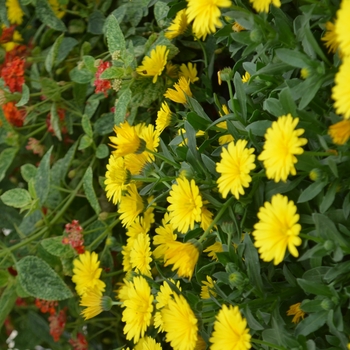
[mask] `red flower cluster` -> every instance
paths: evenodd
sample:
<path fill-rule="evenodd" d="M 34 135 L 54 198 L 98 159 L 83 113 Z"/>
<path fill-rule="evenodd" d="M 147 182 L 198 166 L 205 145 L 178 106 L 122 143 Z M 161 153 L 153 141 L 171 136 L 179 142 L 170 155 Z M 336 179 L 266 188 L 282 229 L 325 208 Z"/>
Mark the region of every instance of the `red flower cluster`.
<path fill-rule="evenodd" d="M 88 350 L 88 343 L 85 337 L 82 333 L 78 333 L 76 339 L 70 339 L 69 342 L 72 346 L 74 350 Z"/>
<path fill-rule="evenodd" d="M 49 325 L 50 329 L 50 333 L 56 343 L 59 339 L 63 332 L 65 327 L 66 321 L 66 313 L 65 309 L 59 311 L 59 313 L 51 315 L 48 319 L 50 323 Z"/>
<path fill-rule="evenodd" d="M 65 110 L 61 108 L 59 108 L 58 107 L 57 112 L 59 119 L 59 123 L 60 129 L 62 134 L 67 134 L 68 131 L 65 122 Z M 50 112 L 47 116 L 46 121 L 47 128 L 50 133 L 55 134 L 54 130 L 51 123 L 51 114 Z"/>
<path fill-rule="evenodd" d="M 0 74 L 4 81 L 6 86 L 8 86 L 12 93 L 17 92 L 22 92 L 22 86 L 25 82 L 24 77 L 24 72 L 25 60 L 20 58 L 17 56 L 13 57 L 11 53 L 6 53 L 5 61 L 2 66 Z"/>
<path fill-rule="evenodd" d="M 63 238 L 62 243 L 65 244 L 69 244 L 75 249 L 78 254 L 83 254 L 85 251 L 83 233 L 82 235 L 83 228 L 79 225 L 79 221 L 77 220 L 73 220 L 72 223 L 69 223 L 65 225 L 65 231 L 68 235 L 69 236 Z"/>
<path fill-rule="evenodd" d="M 13 26 L 3 28 L 2 31 L 0 38 L 0 44 L 4 44 L 7 43 L 12 40 L 13 36 L 16 27 L 15 25 L 11 25 Z"/>
<path fill-rule="evenodd" d="M 94 86 L 96 86 L 95 91 L 95 93 L 99 93 L 102 92 L 107 98 L 107 90 L 111 88 L 111 84 L 109 80 L 103 79 L 100 78 L 101 74 L 108 68 L 112 65 L 111 64 L 110 62 L 105 62 L 101 61 L 99 65 L 96 74 L 95 72 L 95 77 Z"/>
<path fill-rule="evenodd" d="M 50 301 L 39 299 L 38 298 L 35 300 L 35 304 L 37 308 L 39 308 L 42 313 L 50 313 L 50 315 L 54 315 L 56 312 L 56 307 L 58 306 L 58 302 L 56 301 Z"/>
<path fill-rule="evenodd" d="M 5 117 L 9 123 L 17 127 L 19 127 L 23 126 L 24 119 L 25 115 L 25 110 L 20 110 L 16 107 L 14 102 L 9 102 L 3 105 L 2 106 L 2 107 Z"/>

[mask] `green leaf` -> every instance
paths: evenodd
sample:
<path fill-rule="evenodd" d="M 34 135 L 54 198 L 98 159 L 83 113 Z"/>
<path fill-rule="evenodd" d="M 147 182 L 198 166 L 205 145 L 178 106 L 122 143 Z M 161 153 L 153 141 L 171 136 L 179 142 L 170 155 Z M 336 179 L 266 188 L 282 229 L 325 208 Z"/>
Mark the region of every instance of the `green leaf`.
<path fill-rule="evenodd" d="M 96 213 L 98 215 L 101 211 L 101 209 L 97 198 L 93 187 L 93 176 L 92 169 L 90 166 L 86 171 L 83 178 L 83 185 L 86 196 L 90 204 Z"/>
<path fill-rule="evenodd" d="M 249 131 L 251 131 L 253 135 L 260 136 L 264 136 L 268 128 L 271 127 L 272 121 L 266 120 L 261 120 L 252 123 L 247 126 L 246 125 L 246 130 Z"/>
<path fill-rule="evenodd" d="M 77 40 L 71 37 L 64 37 L 59 48 L 55 63 L 55 65 L 57 65 L 65 59 L 73 48 L 79 43 Z"/>
<path fill-rule="evenodd" d="M 106 114 L 101 116 L 94 124 L 94 132 L 98 135 L 104 135 L 109 134 L 113 131 L 114 123 L 114 114 L 112 113 L 108 113 Z"/>
<path fill-rule="evenodd" d="M 125 72 L 124 69 L 125 68 L 117 67 L 109 67 L 111 68 L 107 68 L 100 76 L 101 79 L 118 79 L 123 77 Z"/>
<path fill-rule="evenodd" d="M 70 290 L 52 268 L 43 260 L 35 256 L 26 256 L 16 264 L 16 266 L 18 273 L 18 278 L 21 285 L 25 292 L 36 298 L 47 300 L 62 300 L 67 299 L 73 296 Z"/>
<path fill-rule="evenodd" d="M 241 114 L 244 121 L 246 122 L 247 118 L 247 99 L 242 80 L 239 73 L 237 72 L 236 71 L 234 78 L 234 84 L 238 101 L 241 108 Z"/>
<path fill-rule="evenodd" d="M 318 283 L 305 279 L 297 278 L 297 281 L 299 285 L 304 291 L 305 293 L 310 294 L 319 295 L 323 295 L 328 297 L 332 297 L 334 296 L 332 292 L 328 286 L 324 284 Z"/>
<path fill-rule="evenodd" d="M 301 110 L 305 108 L 311 101 L 315 96 L 322 85 L 323 84 L 323 80 L 320 76 L 316 75 L 316 76 L 311 77 L 304 82 L 303 83 L 307 89 L 305 91 L 299 103 L 299 104 L 298 108 Z"/>
<path fill-rule="evenodd" d="M 87 31 L 90 33 L 97 35 L 103 34 L 103 28 L 105 21 L 105 17 L 101 11 L 99 10 L 94 10 L 91 14 L 88 19 L 88 26 Z"/>
<path fill-rule="evenodd" d="M 37 0 L 36 3 L 36 13 L 38 18 L 45 24 L 51 28 L 54 29 L 58 31 L 66 31 L 67 29 L 63 22 L 58 18 L 55 15 L 48 2 L 49 1 L 43 0 Z"/>
<path fill-rule="evenodd" d="M 70 244 L 63 244 L 62 242 L 63 236 L 57 236 L 59 237 L 55 237 L 42 240 L 41 243 L 44 249 L 51 254 L 58 257 L 63 258 L 70 258 L 74 257 L 75 253 L 74 249 L 72 248 Z"/>
<path fill-rule="evenodd" d="M 204 154 L 201 154 L 201 157 L 203 162 L 205 166 L 211 174 L 218 178 L 219 174 L 216 170 L 216 163 L 209 157 Z"/>
<path fill-rule="evenodd" d="M 115 104 L 115 108 L 114 121 L 115 125 L 119 125 L 125 121 L 125 116 L 127 112 L 128 106 L 131 101 L 132 94 L 130 89 L 129 88 L 124 91 L 116 101 Z"/>
<path fill-rule="evenodd" d="M 0 298 L 0 328 L 1 330 L 5 320 L 11 311 L 14 305 L 17 298 L 15 283 L 10 283 L 2 293 L 1 297 Z"/>
<path fill-rule="evenodd" d="M 23 84 L 22 87 L 22 94 L 21 98 L 16 104 L 17 107 L 20 107 L 26 105 L 29 100 L 30 96 L 30 91 L 27 85 L 25 84 Z"/>
<path fill-rule="evenodd" d="M 295 335 L 297 336 L 302 335 L 306 336 L 315 331 L 319 329 L 326 323 L 328 311 L 324 310 L 319 312 L 313 313 L 309 315 L 303 320 L 298 324 L 295 330 Z"/>
<path fill-rule="evenodd" d="M 279 98 L 282 106 L 284 110 L 284 114 L 288 114 L 289 113 L 294 117 L 298 116 L 297 115 L 297 108 L 295 102 L 292 97 L 291 92 L 289 87 L 285 87 L 280 93 Z"/>
<path fill-rule="evenodd" d="M 332 183 L 328 189 L 326 195 L 324 196 L 320 205 L 320 212 L 321 214 L 327 211 L 334 201 L 336 193 L 338 186 L 338 182 L 336 181 Z"/>
<path fill-rule="evenodd" d="M 50 162 L 51 154 L 53 149 L 53 145 L 51 147 L 43 157 L 39 165 L 36 176 L 35 177 L 35 181 L 34 186 L 37 197 L 41 206 L 43 205 L 48 195 L 50 187 Z"/>
<path fill-rule="evenodd" d="M 297 203 L 303 203 L 309 201 L 318 195 L 327 184 L 327 182 L 314 182 L 303 191 L 299 197 Z"/>
<path fill-rule="evenodd" d="M 284 110 L 279 100 L 275 98 L 267 98 L 269 99 L 265 99 L 263 105 L 263 109 L 267 111 L 271 114 L 276 117 L 280 117 L 280 116 L 284 115 Z"/>
<path fill-rule="evenodd" d="M 0 7 L 1 9 L 0 14 L 0 18 L 1 22 L 5 24 L 5 26 L 9 28 L 11 26 L 9 21 L 8 18 L 6 3 L 6 0 L 0 0 Z M 3 325 L 0 325 L 0 329 L 1 327 Z"/>
<path fill-rule="evenodd" d="M 32 201 L 32 199 L 28 191 L 24 189 L 18 188 L 14 189 L 12 189 L 7 191 L 3 194 L 0 197 L 3 202 L 7 205 L 16 208 L 23 208 L 30 204 Z"/>
<path fill-rule="evenodd" d="M 192 112 L 191 112 L 187 114 L 187 121 L 192 125 L 195 130 L 206 130 L 208 127 L 210 123 L 209 121 L 203 118 L 199 117 L 196 113 Z"/>
<path fill-rule="evenodd" d="M 93 142 L 92 138 L 88 137 L 90 136 L 84 135 L 83 136 L 80 141 L 79 145 L 78 150 L 82 150 L 88 148 Z"/>
<path fill-rule="evenodd" d="M 9 281 L 10 275 L 8 272 L 9 271 L 1 270 L 0 271 L 0 288 L 1 288 L 7 285 L 8 281 Z"/>
<path fill-rule="evenodd" d="M 99 95 L 93 95 L 89 97 L 85 104 L 84 114 L 87 115 L 87 116 L 90 120 L 96 111 L 100 103 L 100 100 L 96 97 Z M 99 120 L 100 119 L 96 120 L 99 121 Z"/>
<path fill-rule="evenodd" d="M 154 15 L 157 22 L 158 26 L 162 28 L 164 26 L 165 26 L 167 22 L 166 19 L 169 9 L 169 8 L 166 3 L 161 1 L 157 1 L 155 4 L 154 9 Z"/>
<path fill-rule="evenodd" d="M 94 80 L 94 74 L 88 70 L 83 68 L 81 69 L 77 68 L 79 67 L 74 67 L 69 73 L 69 75 L 72 81 L 73 81 L 80 84 L 85 84 L 90 83 L 93 78 Z"/>
<path fill-rule="evenodd" d="M 0 155 L 0 182 L 5 177 L 6 173 L 6 172 L 12 163 L 17 153 L 18 149 L 14 147 L 10 147 L 12 148 L 7 148 L 2 151 Z"/>
<path fill-rule="evenodd" d="M 62 141 L 61 129 L 60 124 L 60 118 L 57 111 L 56 103 L 54 103 L 51 105 L 50 114 L 50 122 L 54 132 L 55 136 L 61 141 Z"/>
<path fill-rule="evenodd" d="M 96 152 L 96 157 L 99 159 L 103 159 L 107 157 L 108 157 L 109 153 L 109 149 L 108 149 L 107 145 L 103 144 L 101 144 L 97 147 Z"/>
<path fill-rule="evenodd" d="M 46 57 L 45 62 L 45 66 L 46 70 L 48 73 L 52 73 L 52 68 L 54 67 L 59 51 L 60 46 L 62 42 L 64 35 L 65 34 L 61 34 L 55 41 L 53 45 L 51 47 Z"/>
<path fill-rule="evenodd" d="M 124 37 L 123 33 L 115 16 L 112 14 L 107 18 L 105 23 L 104 30 L 107 41 L 108 48 L 111 55 L 116 51 L 121 51 L 126 49 L 126 46 Z"/>
<path fill-rule="evenodd" d="M 298 51 L 282 48 L 275 50 L 275 53 L 279 59 L 283 62 L 288 64 L 293 67 L 301 68 L 305 68 L 311 65 L 312 67 L 312 60 L 307 56 L 299 51 Z"/>
<path fill-rule="evenodd" d="M 82 126 L 84 131 L 87 135 L 88 137 L 92 138 L 93 134 L 91 124 L 89 118 L 85 113 L 82 117 Z"/>

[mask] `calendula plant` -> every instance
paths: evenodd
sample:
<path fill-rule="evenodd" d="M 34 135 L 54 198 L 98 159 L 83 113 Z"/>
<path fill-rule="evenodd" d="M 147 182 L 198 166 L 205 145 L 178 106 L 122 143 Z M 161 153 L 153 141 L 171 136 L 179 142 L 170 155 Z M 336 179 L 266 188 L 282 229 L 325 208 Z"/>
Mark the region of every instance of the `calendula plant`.
<path fill-rule="evenodd" d="M 191 0 L 183 1 L 121 0 L 99 1 L 55 0 L 0 0 L 0 228 L 0 300 L 1 348 L 35 349 L 39 346 L 52 349 L 218 350 L 275 349 L 350 349 L 349 276 L 350 183 L 348 177 L 350 125 L 349 58 L 350 0 Z"/>

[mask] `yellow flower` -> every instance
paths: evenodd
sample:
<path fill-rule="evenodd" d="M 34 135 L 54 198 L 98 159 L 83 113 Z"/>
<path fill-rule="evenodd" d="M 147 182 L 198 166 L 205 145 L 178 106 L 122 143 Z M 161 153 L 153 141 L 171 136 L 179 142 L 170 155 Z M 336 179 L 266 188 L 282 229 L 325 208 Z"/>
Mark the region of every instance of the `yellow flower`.
<path fill-rule="evenodd" d="M 173 294 L 174 299 L 170 299 L 167 306 L 161 310 L 161 314 L 163 322 L 163 326 L 166 333 L 166 341 L 169 342 L 174 350 L 193 350 L 197 341 L 197 333 L 198 331 L 197 320 L 194 314 L 186 300 L 182 295 Z"/>
<path fill-rule="evenodd" d="M 176 241 L 168 242 L 166 252 L 165 250 L 164 259 L 165 263 L 164 266 L 173 265 L 172 271 L 177 270 L 178 277 L 187 277 L 191 279 L 194 269 L 199 257 L 199 250 L 194 244 L 189 241 L 184 243 Z"/>
<path fill-rule="evenodd" d="M 124 157 L 124 163 L 126 168 L 130 173 L 132 175 L 139 175 L 145 166 L 147 164 L 150 157 L 148 156 L 151 155 L 147 152 L 143 152 L 140 154 L 134 154 L 136 153 L 129 154 Z"/>
<path fill-rule="evenodd" d="M 251 77 L 249 72 L 245 72 L 245 73 L 242 78 L 243 79 L 241 79 L 243 83 L 245 83 L 249 82 L 250 78 Z"/>
<path fill-rule="evenodd" d="M 246 149 L 247 141 L 240 139 L 236 143 L 232 142 L 229 144 L 227 149 L 223 147 L 221 155 L 221 161 L 216 166 L 216 171 L 222 174 L 217 181 L 219 191 L 225 199 L 230 191 L 238 200 L 239 196 L 245 193 L 243 187 L 249 187 L 249 183 L 253 180 L 249 174 L 251 170 L 255 169 L 256 165 L 254 163 L 255 159 L 255 155 L 251 154 L 254 152 L 254 148 Z"/>
<path fill-rule="evenodd" d="M 335 30 L 336 39 L 339 45 L 341 51 L 343 55 L 350 56 L 350 38 L 348 34 L 350 31 L 350 20 L 349 22 L 350 14 L 350 2 L 347 0 L 342 0 L 341 5 L 340 3 L 340 8 L 337 12 L 337 18 L 335 23 L 335 27 L 334 32 Z"/>
<path fill-rule="evenodd" d="M 254 9 L 258 12 L 268 12 L 270 4 L 273 4 L 274 6 L 279 8 L 281 5 L 281 4 L 280 0 L 250 0 Z"/>
<path fill-rule="evenodd" d="M 153 309 L 153 301 L 154 299 L 151 293 L 151 289 L 148 284 L 145 278 L 138 276 L 133 278 L 133 282 L 128 285 L 127 298 L 122 305 L 125 309 L 122 314 L 122 320 L 125 324 L 123 330 L 127 340 L 133 340 L 136 344 L 142 336 L 143 337 L 151 321 Z"/>
<path fill-rule="evenodd" d="M 153 255 L 155 259 L 163 259 L 164 257 L 165 252 L 169 243 L 176 241 L 177 237 L 178 236 L 174 233 L 174 229 L 173 226 L 169 221 L 170 219 L 168 214 L 165 214 L 165 216 L 162 221 L 162 225 L 155 229 L 156 235 L 153 236 L 153 244 L 158 247 L 153 251 Z"/>
<path fill-rule="evenodd" d="M 302 79 L 306 79 L 308 76 L 309 78 L 310 72 L 308 68 L 302 68 L 300 72 L 300 75 Z"/>
<path fill-rule="evenodd" d="M 299 235 L 302 226 L 298 224 L 299 216 L 296 212 L 297 209 L 293 201 L 288 201 L 287 197 L 280 194 L 277 194 L 272 197 L 271 202 L 265 202 L 263 207 L 261 207 L 258 214 L 259 222 L 255 224 L 253 233 L 255 240 L 254 246 L 260 249 L 258 249 L 262 260 L 268 262 L 274 260 L 274 264 L 277 265 L 283 260 L 287 247 L 291 255 L 298 257 L 298 253 L 296 246 L 301 245 L 302 241 Z"/>
<path fill-rule="evenodd" d="M 194 350 L 205 350 L 207 349 L 207 345 L 203 338 L 199 335 L 198 336 L 197 341 Z"/>
<path fill-rule="evenodd" d="M 188 24 L 187 22 L 187 18 L 186 14 L 185 9 L 183 9 L 178 12 L 175 17 L 171 24 L 167 29 L 167 30 L 164 35 L 164 36 L 170 40 L 184 33 L 186 30 Z"/>
<path fill-rule="evenodd" d="M 53 11 L 57 17 L 61 19 L 65 14 L 66 5 L 62 5 L 56 0 L 48 0 L 49 3 Z"/>
<path fill-rule="evenodd" d="M 216 254 L 216 253 L 223 252 L 222 242 L 217 241 L 212 245 L 208 246 L 203 252 L 208 253 L 208 256 L 212 258 L 212 260 L 218 260 Z"/>
<path fill-rule="evenodd" d="M 146 149 L 143 153 L 148 156 L 147 157 L 147 161 L 149 162 L 154 161 L 154 155 L 148 152 L 147 150 L 149 150 L 153 152 L 156 152 L 159 144 L 159 131 L 155 129 L 154 125 L 150 124 L 146 126 L 146 125 L 142 123 L 135 126 L 135 128 L 137 131 L 141 139 L 143 139 L 145 143 Z"/>
<path fill-rule="evenodd" d="M 104 311 L 102 306 L 103 300 L 104 297 L 98 292 L 94 290 L 88 290 L 82 297 L 80 303 L 80 305 L 86 307 L 81 313 L 83 316 L 85 320 L 95 317 L 103 311 Z"/>
<path fill-rule="evenodd" d="M 152 261 L 151 255 L 152 255 L 150 247 L 150 239 L 148 234 L 140 233 L 133 239 L 133 244 L 131 248 L 130 255 L 130 262 L 132 269 L 141 274 L 151 277 L 151 269 L 150 264 Z"/>
<path fill-rule="evenodd" d="M 124 160 L 122 157 L 116 157 L 112 154 L 109 159 L 109 163 L 107 165 L 106 180 L 104 181 L 107 199 L 110 200 L 112 199 L 113 204 L 119 203 L 121 198 L 122 192 L 126 190 L 128 187 L 127 181 L 129 177 L 128 171 L 125 167 Z"/>
<path fill-rule="evenodd" d="M 186 95 L 190 97 L 192 97 L 192 93 L 189 86 L 190 84 L 190 80 L 183 77 L 180 77 L 180 78 L 177 83 L 173 84 L 175 89 L 168 88 L 165 94 L 163 95 L 167 98 L 168 98 L 174 102 L 179 103 L 185 104 L 187 102 L 186 97 Z"/>
<path fill-rule="evenodd" d="M 246 350 L 251 348 L 251 341 L 250 343 L 251 336 L 249 333 L 249 328 L 247 328 L 247 321 L 242 316 L 239 310 L 238 306 L 229 305 L 229 308 L 224 304 L 216 317 L 216 321 L 214 323 L 214 330 L 210 339 L 209 340 L 212 344 L 210 347 L 211 350 L 223 350 L 221 349 L 230 350 Z"/>
<path fill-rule="evenodd" d="M 211 294 L 214 298 L 217 294 L 214 290 L 214 285 L 215 283 L 210 276 L 206 276 L 207 281 L 202 281 L 201 292 L 200 297 L 203 299 L 210 299 Z"/>
<path fill-rule="evenodd" d="M 72 280 L 76 285 L 76 290 L 79 295 L 83 295 L 87 292 L 89 288 L 94 290 L 102 295 L 102 293 L 105 289 L 105 283 L 99 279 L 103 268 L 99 268 L 98 255 L 94 252 L 85 251 L 85 253 L 78 255 L 80 256 L 73 261 L 73 275 Z"/>
<path fill-rule="evenodd" d="M 11 41 L 5 42 L 7 43 L 3 43 L 0 45 L 4 48 L 6 52 L 8 52 L 14 49 L 19 43 L 23 41 L 23 39 L 20 33 L 16 30 L 15 30 L 12 37 Z M 6 29 L 6 25 L 2 25 L 2 30 Z"/>
<path fill-rule="evenodd" d="M 223 145 L 231 142 L 234 141 L 234 137 L 230 134 L 225 134 L 227 135 L 220 136 L 218 141 L 220 145 Z M 226 132 L 228 129 L 227 121 L 222 121 L 224 122 L 221 122 L 216 125 L 217 127 L 225 130 Z M 222 110 L 224 114 L 224 115 L 228 115 L 230 112 L 227 107 L 226 105 L 222 105 Z M 219 111 L 220 116 L 222 116 L 222 113 Z"/>
<path fill-rule="evenodd" d="M 24 13 L 22 9 L 18 0 L 6 0 L 7 14 L 8 19 L 11 24 L 15 24 L 19 25 L 22 24 L 23 20 Z"/>
<path fill-rule="evenodd" d="M 185 64 L 181 64 L 180 69 L 180 76 L 182 76 L 186 78 L 187 81 L 189 79 L 191 83 L 194 83 L 200 79 L 197 76 L 198 73 L 196 68 L 196 64 L 192 64 L 190 61 L 187 65 Z"/>
<path fill-rule="evenodd" d="M 338 114 L 342 114 L 345 119 L 350 119 L 350 87 L 349 83 L 350 79 L 350 55 L 343 58 L 343 62 L 340 67 L 340 68 L 335 77 L 335 85 L 332 90 L 332 97 L 335 101 L 334 106 L 335 109 Z"/>
<path fill-rule="evenodd" d="M 140 153 L 140 150 L 143 150 L 144 146 L 144 142 L 140 138 L 135 127 L 131 125 L 126 121 L 118 126 L 114 126 L 114 131 L 116 134 L 116 136 L 109 137 L 109 140 L 113 143 L 109 145 L 117 149 L 112 153 L 117 157 L 123 156 L 134 153 Z"/>
<path fill-rule="evenodd" d="M 169 105 L 168 106 L 167 102 L 163 102 L 160 109 L 157 114 L 156 125 L 156 130 L 160 133 L 162 133 L 165 128 L 170 125 L 172 117 L 172 114 Z"/>
<path fill-rule="evenodd" d="M 118 299 L 122 302 L 123 302 L 129 298 L 129 289 L 132 288 L 132 283 L 130 280 L 129 282 L 127 278 L 124 278 L 122 283 L 118 283 L 116 284 L 121 286 L 116 290 L 115 289 L 117 299 Z"/>
<path fill-rule="evenodd" d="M 120 215 L 120 219 L 123 225 L 124 226 L 128 226 L 133 223 L 139 214 L 141 214 L 144 209 L 144 203 L 142 197 L 138 193 L 136 185 L 133 183 L 131 183 L 128 189 L 126 194 L 122 196 L 120 202 L 118 212 Z"/>
<path fill-rule="evenodd" d="M 202 207 L 201 218 L 200 227 L 205 231 L 207 230 L 212 222 L 213 213 L 209 211 L 207 207 L 203 205 Z M 210 203 L 206 201 L 207 202 L 202 204 L 205 204 Z"/>
<path fill-rule="evenodd" d="M 338 40 L 337 39 L 337 35 L 335 31 L 335 25 L 331 22 L 327 21 L 325 25 L 326 29 L 326 31 L 321 40 L 325 42 L 324 45 L 328 48 L 328 52 L 331 53 L 335 53 L 339 46 Z"/>
<path fill-rule="evenodd" d="M 193 30 L 194 34 L 197 38 L 205 40 L 207 35 L 216 32 L 216 28 L 222 28 L 222 23 L 220 20 L 221 12 L 219 8 L 226 8 L 231 6 L 232 2 L 229 0 L 188 0 L 188 5 L 186 11 L 187 17 L 189 22 L 193 21 Z"/>
<path fill-rule="evenodd" d="M 333 143 L 340 145 L 342 145 L 346 143 L 350 137 L 350 120 L 348 119 L 347 119 L 330 126 L 328 130 L 328 134 L 331 136 Z"/>
<path fill-rule="evenodd" d="M 147 76 L 148 77 L 153 76 L 152 83 L 156 83 L 157 79 L 162 73 L 164 69 L 167 62 L 167 57 L 169 53 L 169 49 L 164 45 L 157 45 L 155 49 L 150 52 L 150 56 L 145 56 L 142 62 L 142 65 L 136 68 L 137 73 L 143 76 Z"/>
<path fill-rule="evenodd" d="M 134 350 L 162 350 L 162 348 L 160 344 L 155 341 L 156 340 L 148 336 L 145 337 L 140 339 L 133 349 Z"/>
<path fill-rule="evenodd" d="M 232 25 L 232 30 L 235 32 L 239 32 L 244 30 L 246 29 L 237 22 L 233 22 L 235 23 Z"/>
<path fill-rule="evenodd" d="M 200 222 L 201 218 L 202 198 L 198 187 L 193 179 L 189 182 L 186 178 L 177 178 L 177 184 L 173 184 L 169 197 L 167 197 L 167 201 L 171 204 L 168 207 L 168 211 L 170 216 L 171 222 L 176 230 L 182 233 L 186 233 L 189 229 L 193 230 L 195 222 Z"/>
<path fill-rule="evenodd" d="M 293 323 L 299 323 L 300 319 L 304 319 L 305 313 L 305 312 L 300 309 L 300 307 L 301 303 L 298 303 L 291 305 L 288 311 L 287 312 L 287 316 L 294 316 L 292 320 Z"/>
<path fill-rule="evenodd" d="M 174 293 L 173 289 L 171 288 L 169 283 L 165 280 L 162 285 L 161 284 L 160 289 L 156 297 L 156 308 L 159 310 L 167 306 L 171 297 Z M 180 284 L 180 281 L 175 282 L 174 280 L 170 279 L 170 282 L 176 285 L 176 287 L 180 290 L 178 291 L 182 291 Z"/>
<path fill-rule="evenodd" d="M 307 139 L 298 137 L 304 133 L 304 129 L 299 129 L 295 130 L 295 128 L 298 123 L 299 119 L 294 117 L 294 120 L 289 113 L 288 115 L 279 117 L 278 120 L 273 122 L 271 127 L 267 129 L 265 136 L 266 142 L 265 140 L 264 149 L 257 159 L 263 161 L 267 178 L 272 179 L 276 182 L 282 181 L 286 181 L 289 174 L 296 175 L 296 170 L 294 166 L 297 162 L 295 155 L 300 155 L 305 151 L 300 147 L 307 143 Z"/>

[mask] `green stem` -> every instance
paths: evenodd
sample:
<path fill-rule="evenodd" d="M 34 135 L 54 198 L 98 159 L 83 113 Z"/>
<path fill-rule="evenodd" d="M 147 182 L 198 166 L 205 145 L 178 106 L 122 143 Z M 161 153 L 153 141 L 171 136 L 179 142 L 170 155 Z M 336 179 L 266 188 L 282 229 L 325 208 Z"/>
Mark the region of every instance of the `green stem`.
<path fill-rule="evenodd" d="M 316 237 L 301 233 L 299 233 L 299 236 L 304 239 L 306 240 L 310 240 L 318 243 L 322 243 L 325 241 L 322 238 Z"/>
<path fill-rule="evenodd" d="M 87 248 L 87 250 L 91 250 L 91 248 L 95 246 L 95 244 L 99 243 L 99 241 L 102 241 L 111 231 L 113 227 L 117 225 L 120 221 L 120 219 L 118 219 L 111 223 L 108 227 L 106 227 L 105 231 L 92 242 Z"/>
<path fill-rule="evenodd" d="M 211 230 L 216 224 L 220 219 L 225 212 L 229 205 L 231 205 L 231 204 L 235 198 L 232 195 L 232 197 L 228 199 L 224 205 L 223 205 L 218 213 L 207 229 L 199 239 L 198 242 L 200 243 L 204 241 L 209 234 Z"/>
<path fill-rule="evenodd" d="M 171 165 L 177 169 L 181 168 L 180 167 L 180 165 L 176 163 L 169 160 L 169 159 L 162 155 L 156 152 L 154 152 L 146 148 L 145 151 L 148 151 L 146 152 L 150 153 L 156 157 L 162 160 Z"/>
<path fill-rule="evenodd" d="M 41 132 L 41 131 L 46 129 L 47 127 L 46 125 L 42 125 L 42 126 L 36 129 L 36 130 L 29 134 L 25 136 L 26 138 L 27 139 L 28 139 Z"/>
<path fill-rule="evenodd" d="M 287 350 L 286 348 L 278 346 L 274 344 L 260 340 L 255 339 L 251 338 L 251 342 L 255 344 L 265 345 L 272 349 L 281 350 Z"/>
<path fill-rule="evenodd" d="M 205 67 L 205 69 L 208 76 L 208 60 L 207 53 L 205 49 L 201 40 L 199 39 L 197 39 L 197 41 L 202 50 L 204 59 Z"/>
<path fill-rule="evenodd" d="M 120 271 L 116 271 L 109 273 L 103 274 L 103 277 L 106 278 L 122 274 L 125 272 L 122 270 L 118 270 Z"/>
<path fill-rule="evenodd" d="M 303 154 L 309 156 L 321 156 L 319 157 L 326 156 L 336 155 L 332 152 L 324 152 L 308 151 L 304 151 Z"/>

